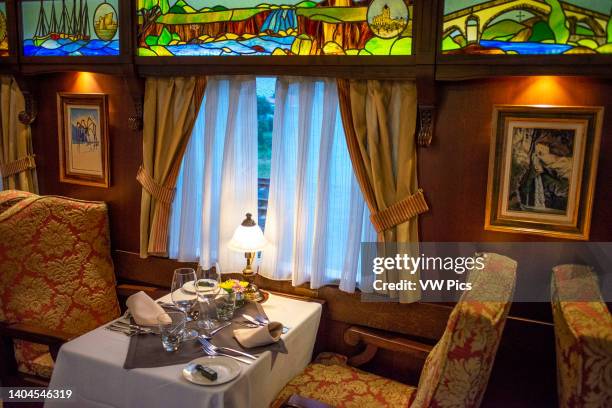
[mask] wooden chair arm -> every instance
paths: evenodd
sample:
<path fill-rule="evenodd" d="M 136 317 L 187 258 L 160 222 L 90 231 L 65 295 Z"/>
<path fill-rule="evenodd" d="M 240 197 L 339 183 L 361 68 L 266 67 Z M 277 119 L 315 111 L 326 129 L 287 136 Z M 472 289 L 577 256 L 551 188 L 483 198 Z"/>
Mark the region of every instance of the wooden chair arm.
<path fill-rule="evenodd" d="M 55 360 L 62 344 L 66 343 L 76 336 L 59 331 L 39 327 L 26 323 L 18 323 L 12 324 L 0 323 L 0 336 L 7 338 L 16 339 L 47 345 L 49 348 L 52 358 Z"/>
<path fill-rule="evenodd" d="M 433 349 L 432 345 L 409 339 L 389 333 L 357 326 L 352 326 L 344 332 L 344 341 L 348 344 L 354 346 L 364 343 L 367 346 L 363 352 L 353 357 L 349 358 L 348 364 L 352 366 L 358 366 L 366 363 L 372 359 L 379 348 L 396 352 L 407 353 L 412 354 L 424 359 Z"/>
<path fill-rule="evenodd" d="M 282 406 L 282 408 L 333 408 L 329 405 L 316 400 L 303 397 L 297 394 L 293 394 Z"/>

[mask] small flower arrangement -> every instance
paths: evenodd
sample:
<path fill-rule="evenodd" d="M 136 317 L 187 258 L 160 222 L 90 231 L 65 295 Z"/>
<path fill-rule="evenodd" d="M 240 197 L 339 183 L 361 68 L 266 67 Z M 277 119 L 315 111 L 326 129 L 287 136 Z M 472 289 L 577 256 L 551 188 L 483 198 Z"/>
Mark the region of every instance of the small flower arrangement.
<path fill-rule="evenodd" d="M 219 285 L 222 289 L 229 293 L 234 293 L 236 300 L 236 308 L 242 307 L 245 303 L 245 298 L 244 293 L 249 284 L 249 282 L 237 280 L 238 279 L 230 279 L 223 282 Z"/>
<path fill-rule="evenodd" d="M 248 282 L 244 281 L 240 281 L 236 279 L 229 279 L 220 284 L 220 287 L 225 290 L 229 293 L 243 293 L 249 284 Z"/>

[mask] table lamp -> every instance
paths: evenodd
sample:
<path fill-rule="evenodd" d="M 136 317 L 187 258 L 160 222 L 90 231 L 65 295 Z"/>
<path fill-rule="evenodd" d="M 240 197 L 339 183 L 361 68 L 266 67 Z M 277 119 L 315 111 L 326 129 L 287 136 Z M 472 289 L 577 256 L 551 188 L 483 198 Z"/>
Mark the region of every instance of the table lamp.
<path fill-rule="evenodd" d="M 252 283 L 252 279 L 255 274 L 253 267 L 253 262 L 257 252 L 262 250 L 267 246 L 268 242 L 264 236 L 262 230 L 252 218 L 252 213 L 247 213 L 245 218 L 235 231 L 228 245 L 231 250 L 245 253 L 246 265 L 242 272 L 245 279 L 249 284 L 245 292 L 245 298 L 254 301 L 259 301 L 263 300 L 263 295 L 256 285 Z"/>

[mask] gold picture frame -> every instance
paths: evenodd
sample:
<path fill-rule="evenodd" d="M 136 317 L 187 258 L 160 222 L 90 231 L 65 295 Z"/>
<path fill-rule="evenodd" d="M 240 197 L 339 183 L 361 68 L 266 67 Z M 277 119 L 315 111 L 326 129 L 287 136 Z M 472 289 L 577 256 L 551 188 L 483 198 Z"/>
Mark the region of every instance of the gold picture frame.
<path fill-rule="evenodd" d="M 489 161 L 485 223 L 485 230 L 541 235 L 550 237 L 580 240 L 589 240 L 589 234 L 604 111 L 603 107 L 535 106 L 495 105 L 493 111 L 493 121 Z"/>
<path fill-rule="evenodd" d="M 71 93 L 59 92 L 57 96 L 60 178 L 61 182 L 106 188 L 110 186 L 109 161 L 108 106 L 107 95 L 95 93 Z"/>

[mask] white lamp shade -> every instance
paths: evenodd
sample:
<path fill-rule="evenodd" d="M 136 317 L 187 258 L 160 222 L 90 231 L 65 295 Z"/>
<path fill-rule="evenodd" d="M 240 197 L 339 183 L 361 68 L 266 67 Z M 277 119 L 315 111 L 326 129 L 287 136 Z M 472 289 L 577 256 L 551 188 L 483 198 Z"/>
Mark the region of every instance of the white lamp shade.
<path fill-rule="evenodd" d="M 246 226 L 240 225 L 235 231 L 228 245 L 228 247 L 232 250 L 240 252 L 257 252 L 263 250 L 268 244 L 268 242 L 264 236 L 262 230 L 258 225 L 250 226 Z"/>

